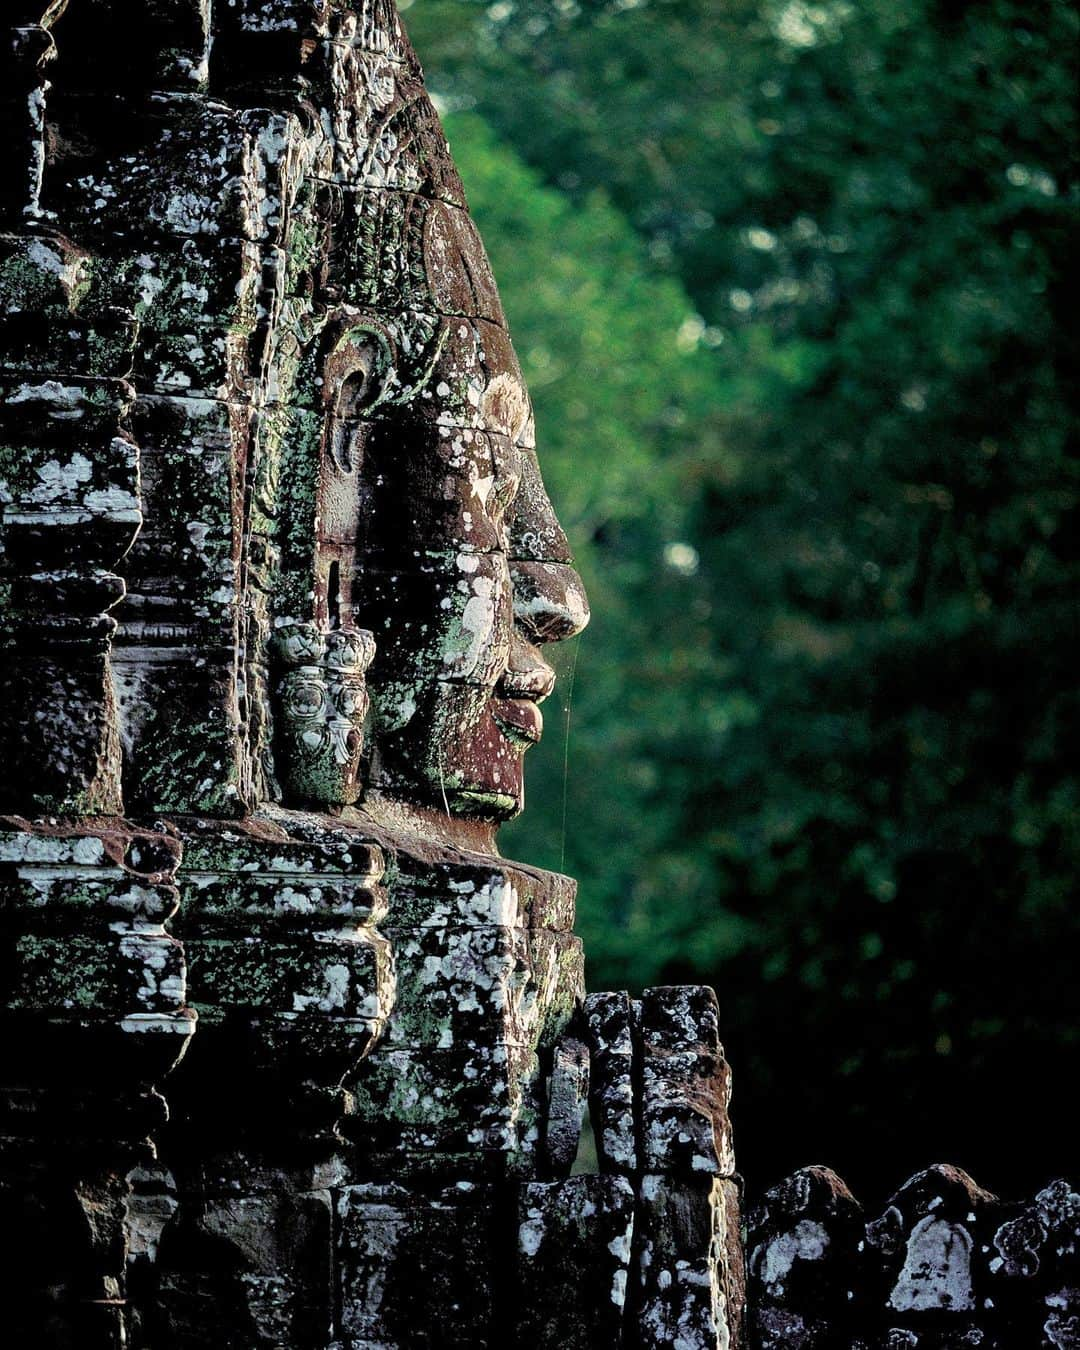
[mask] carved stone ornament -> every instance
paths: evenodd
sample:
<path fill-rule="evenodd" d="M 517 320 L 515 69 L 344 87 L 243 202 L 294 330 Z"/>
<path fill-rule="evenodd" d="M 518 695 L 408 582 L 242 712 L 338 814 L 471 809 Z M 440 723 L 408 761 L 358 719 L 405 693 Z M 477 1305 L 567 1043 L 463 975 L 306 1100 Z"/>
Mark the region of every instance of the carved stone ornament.
<path fill-rule="evenodd" d="M 291 623 L 278 628 L 271 647 L 281 671 L 276 690 L 277 764 L 283 790 L 288 800 L 351 806 L 361 796 L 360 759 L 363 746 L 363 728 L 369 705 L 364 676 L 375 650 L 371 634 L 364 630 L 322 632 L 314 623 Z"/>
<path fill-rule="evenodd" d="M 492 275 L 441 126 L 391 0 L 9 0 L 0 19 L 0 129 L 10 157 L 0 187 L 0 812 L 0 1226 L 10 1241 L 0 1269 L 0 1340 L 27 1350 L 411 1350 L 415 1347 L 720 1347 L 744 1344 L 744 1276 L 719 1007 L 711 990 L 670 988 L 586 998 L 571 879 L 501 858 L 495 831 L 524 805 L 523 763 L 555 680 L 543 649 L 584 629 L 589 606 L 540 475 L 531 406 Z M 881 1228 L 876 1331 L 934 1338 L 952 1315 L 981 1316 L 990 1283 L 1036 1279 L 1049 1344 L 1075 1344 L 1075 1195 L 1052 1188 L 990 1233 L 988 1205 L 954 1177 L 900 1193 Z M 841 1275 L 796 1284 L 825 1242 L 848 1243 L 854 1202 L 813 1177 L 770 1202 L 751 1239 L 757 1344 L 798 1323 L 800 1344 L 829 1344 Z M 600 1172 L 573 1176 L 585 1109 L 593 1118 Z M 805 1309 L 783 1307 L 783 1289 L 807 1288 Z"/>

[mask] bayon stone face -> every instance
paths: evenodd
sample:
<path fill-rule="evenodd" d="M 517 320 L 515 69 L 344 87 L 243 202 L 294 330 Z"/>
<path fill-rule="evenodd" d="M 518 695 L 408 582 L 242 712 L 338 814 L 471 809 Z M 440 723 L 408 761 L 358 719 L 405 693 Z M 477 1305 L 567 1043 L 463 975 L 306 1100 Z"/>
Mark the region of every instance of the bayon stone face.
<path fill-rule="evenodd" d="M 429 329 L 421 377 L 402 398 L 393 319 L 354 329 L 326 366 L 330 407 L 321 525 L 324 536 L 316 592 L 318 617 L 330 623 L 354 621 L 374 634 L 377 651 L 368 675 L 376 717 L 371 787 L 388 795 L 436 801 L 451 811 L 503 817 L 521 809 L 523 754 L 542 732 L 540 704 L 553 688 L 554 674 L 539 648 L 579 632 L 589 618 L 585 595 L 539 475 L 529 400 L 480 241 L 461 209 L 437 203 L 427 207 L 422 263 L 437 313 Z M 410 314 L 413 342 L 425 320 Z"/>
<path fill-rule="evenodd" d="M 26 1261 L 9 1264 L 11 1334 L 19 1345 L 227 1345 L 604 1344 L 620 1342 L 640 1225 L 643 1267 L 634 1313 L 658 1345 L 699 1324 L 709 1345 L 731 1286 L 723 1244 L 738 1222 L 714 996 L 674 989 L 586 1002 L 572 880 L 496 857 L 493 827 L 522 806 L 522 762 L 555 679 L 542 649 L 584 627 L 588 605 L 539 474 L 531 409 L 490 270 L 437 117 L 390 0 L 11 0 L 17 30 L 0 43 L 0 116 L 19 166 L 0 182 L 0 707 L 0 967 L 4 968 L 0 1208 L 19 1229 Z M 571 1178 L 586 1097 L 597 1103 L 601 1175 Z M 672 1242 L 676 1210 L 695 1235 Z"/>
<path fill-rule="evenodd" d="M 389 0 L 238 0 L 130 6 L 99 0 L 50 7 L 58 44 L 42 57 L 52 85 L 32 110 L 27 163 L 40 245 L 20 242 L 22 253 L 56 255 L 50 363 L 108 376 L 126 401 L 107 432 L 132 450 L 138 536 L 116 572 L 115 633 L 87 698 L 99 702 L 84 777 L 108 779 L 106 788 L 50 795 L 49 805 L 101 798 L 133 810 L 242 814 L 271 799 L 289 806 L 342 806 L 375 796 L 498 821 L 521 809 L 523 753 L 538 739 L 554 675 L 539 649 L 581 630 L 588 603 L 539 475 L 530 403 L 486 256 L 422 73 Z M 364 632 L 375 639 L 343 646 L 330 635 Z M 85 434 L 77 452 L 101 459 Z M 59 516 L 44 554 L 58 549 Z"/>
<path fill-rule="evenodd" d="M 334 66 L 334 184 L 316 188 L 311 212 L 319 227 L 311 272 L 312 296 L 326 308 L 313 349 L 301 362 L 296 401 L 306 402 L 305 380 L 314 382 L 321 421 L 314 606 L 317 625 L 368 628 L 375 638 L 375 656 L 367 675 L 374 713 L 368 789 L 392 798 L 430 802 L 452 813 L 504 818 L 522 808 L 522 757 L 543 731 L 540 704 L 553 689 L 554 675 L 539 648 L 579 633 L 589 618 L 585 594 L 539 474 L 531 406 L 483 245 L 467 211 L 455 167 L 414 63 L 395 24 L 393 35 L 368 53 L 354 46 Z M 347 17 L 343 29 L 356 42 L 357 24 Z"/>

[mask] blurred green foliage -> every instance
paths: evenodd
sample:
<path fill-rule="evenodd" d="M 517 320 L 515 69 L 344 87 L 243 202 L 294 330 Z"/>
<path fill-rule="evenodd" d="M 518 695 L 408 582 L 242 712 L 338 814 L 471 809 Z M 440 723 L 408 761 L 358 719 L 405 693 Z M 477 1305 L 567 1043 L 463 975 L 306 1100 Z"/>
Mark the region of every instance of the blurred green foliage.
<path fill-rule="evenodd" d="M 567 651 L 544 745 L 530 757 L 530 810 L 504 834 L 506 851 L 576 874 L 593 988 L 702 980 L 717 986 L 735 1078 L 741 1164 L 758 1184 L 804 1162 L 826 1161 L 872 1189 L 943 1156 L 1008 1192 L 1076 1163 L 1075 1129 L 1063 1096 L 1080 1066 L 1080 887 L 1078 503 L 1076 9 L 1064 2 L 713 0 L 415 0 L 405 17 L 436 94 L 496 273 L 537 407 L 542 463 L 590 589 L 595 617 L 576 654 Z"/>

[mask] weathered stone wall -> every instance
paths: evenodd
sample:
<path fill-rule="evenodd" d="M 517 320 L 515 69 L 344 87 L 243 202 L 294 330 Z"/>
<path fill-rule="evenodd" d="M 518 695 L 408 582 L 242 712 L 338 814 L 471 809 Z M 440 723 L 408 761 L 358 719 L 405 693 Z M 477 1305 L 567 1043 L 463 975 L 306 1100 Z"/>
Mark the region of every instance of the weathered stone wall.
<path fill-rule="evenodd" d="M 760 1350 L 809 1350 L 837 1346 L 860 1350 L 950 1350 L 955 1347 L 1075 1350 L 1080 1344 L 1080 1192 L 1064 1180 L 1054 1181 L 1027 1203 L 1004 1202 L 979 1187 L 960 1168 L 938 1165 L 909 1179 L 896 1193 L 880 1215 L 868 1217 L 840 1178 L 826 1167 L 807 1167 L 771 1190 L 750 1214 L 747 1240 L 750 1344 Z"/>
<path fill-rule="evenodd" d="M 541 480 L 531 409 L 494 282 L 419 66 L 388 0 L 17 0 L 0 19 L 0 129 L 14 157 L 0 185 L 0 760 L 0 1208 L 20 1251 L 0 1268 L 5 1343 L 28 1347 L 376 1347 L 717 1343 L 738 1320 L 737 1207 L 715 999 L 706 991 L 659 991 L 586 1003 L 572 881 L 500 858 L 495 828 L 523 806 L 522 764 L 555 678 L 540 649 L 583 628 L 589 606 Z M 570 1178 L 590 1090 L 602 1118 L 601 1174 Z"/>

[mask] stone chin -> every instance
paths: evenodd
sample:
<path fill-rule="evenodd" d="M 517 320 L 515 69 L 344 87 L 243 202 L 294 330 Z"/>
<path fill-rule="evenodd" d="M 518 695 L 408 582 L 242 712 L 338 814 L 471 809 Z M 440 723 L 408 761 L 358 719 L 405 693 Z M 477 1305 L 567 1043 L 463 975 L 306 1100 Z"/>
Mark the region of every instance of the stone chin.
<path fill-rule="evenodd" d="M 504 822 L 520 814 L 524 804 L 523 797 L 515 798 L 509 795 L 490 791 L 463 790 L 448 793 L 449 806 L 452 814 L 477 817 L 483 819 Z"/>

